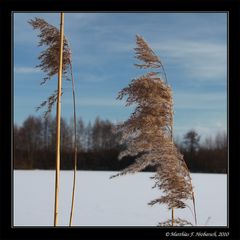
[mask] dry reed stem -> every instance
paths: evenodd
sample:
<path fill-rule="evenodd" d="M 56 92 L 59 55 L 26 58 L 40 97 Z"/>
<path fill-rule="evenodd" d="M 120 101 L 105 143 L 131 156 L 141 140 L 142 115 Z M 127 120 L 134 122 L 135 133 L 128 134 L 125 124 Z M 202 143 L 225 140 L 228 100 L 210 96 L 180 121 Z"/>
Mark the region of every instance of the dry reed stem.
<path fill-rule="evenodd" d="M 174 221 L 176 226 L 192 226 L 192 223 L 184 219 L 179 218 L 175 218 Z M 161 222 L 160 221 L 159 226 L 173 226 L 172 224 L 172 220 L 166 220 L 168 221 Z"/>
<path fill-rule="evenodd" d="M 70 67 L 72 83 L 72 89 L 74 112 L 74 173 L 73 184 L 72 195 L 71 210 L 70 215 L 69 226 L 72 226 L 72 223 L 74 208 L 75 193 L 76 187 L 76 181 L 77 163 L 77 137 L 76 117 L 76 109 L 75 92 L 75 87 L 73 74 L 72 65 L 70 62 Z"/>
<path fill-rule="evenodd" d="M 60 44 L 59 35 L 60 33 L 58 29 L 52 25 L 48 23 L 43 19 L 38 18 L 32 19 L 29 22 L 32 26 L 34 30 L 39 30 L 40 34 L 38 35 L 39 39 L 39 46 L 46 46 L 47 48 L 42 51 L 38 59 L 42 62 L 36 66 L 41 69 L 47 75 L 42 79 L 41 85 L 46 83 L 47 80 L 51 80 L 58 72 L 59 66 L 59 52 Z M 71 226 L 74 209 L 74 202 L 76 183 L 77 159 L 77 154 L 76 131 L 76 116 L 75 97 L 74 80 L 72 68 L 72 56 L 69 43 L 64 35 L 63 44 L 63 58 L 62 62 L 63 76 L 65 80 L 72 80 L 73 109 L 74 113 L 74 168 L 73 186 L 72 197 L 71 211 L 70 216 L 69 226 Z M 44 118 L 47 119 L 52 110 L 53 105 L 56 103 L 58 95 L 58 90 L 55 90 L 51 95 L 36 108 L 37 111 L 47 106 L 47 110 L 44 113 Z M 68 74 L 69 70 L 71 75 L 69 79 Z M 61 96 L 63 92 L 61 87 L 60 92 Z"/>
<path fill-rule="evenodd" d="M 59 184 L 60 164 L 60 130 L 61 110 L 61 103 L 60 98 L 61 98 L 62 78 L 62 72 L 63 52 L 63 48 L 64 28 L 64 13 L 60 13 L 60 41 L 59 60 L 58 79 L 58 87 L 57 104 L 57 108 L 56 119 L 57 123 L 56 128 L 56 170 L 55 189 L 55 196 L 54 215 L 54 227 L 56 227 L 58 223 L 58 202 L 59 188 Z"/>

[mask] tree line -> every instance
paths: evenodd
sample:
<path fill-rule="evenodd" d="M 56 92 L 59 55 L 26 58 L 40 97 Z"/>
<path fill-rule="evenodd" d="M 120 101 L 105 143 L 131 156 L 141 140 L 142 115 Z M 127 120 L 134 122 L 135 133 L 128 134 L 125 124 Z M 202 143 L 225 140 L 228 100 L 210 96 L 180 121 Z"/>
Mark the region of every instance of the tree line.
<path fill-rule="evenodd" d="M 125 157 L 119 162 L 118 155 L 125 147 L 119 143 L 121 133 L 115 130 L 115 124 L 107 120 L 103 120 L 97 117 L 93 123 L 84 123 L 80 117 L 77 121 L 77 128 L 78 170 L 107 170 L 118 171 L 128 166 L 134 162 L 134 157 Z M 14 169 L 55 169 L 56 129 L 56 120 L 50 116 L 47 118 L 28 116 L 21 126 L 14 124 L 14 137 L 13 141 L 14 159 Z M 189 130 L 184 136 L 182 141 L 175 140 L 176 145 L 180 150 L 191 172 L 200 172 L 227 173 L 227 136 L 224 132 L 216 134 L 215 138 L 208 137 L 200 143 L 200 135 L 194 130 Z M 61 169 L 69 170 L 73 168 L 73 161 L 74 157 L 73 148 L 74 145 L 73 120 L 67 121 L 63 117 L 61 120 Z M 147 168 L 146 171 L 151 171 L 151 168 Z"/>
<path fill-rule="evenodd" d="M 200 172 L 227 173 L 228 169 L 228 143 L 227 136 L 226 132 L 219 132 L 213 137 L 209 136 L 204 139 L 200 145 L 200 140 L 201 136 L 194 130 L 189 130 L 184 136 L 183 142 L 177 144 L 183 154 L 188 165 L 192 172 Z"/>

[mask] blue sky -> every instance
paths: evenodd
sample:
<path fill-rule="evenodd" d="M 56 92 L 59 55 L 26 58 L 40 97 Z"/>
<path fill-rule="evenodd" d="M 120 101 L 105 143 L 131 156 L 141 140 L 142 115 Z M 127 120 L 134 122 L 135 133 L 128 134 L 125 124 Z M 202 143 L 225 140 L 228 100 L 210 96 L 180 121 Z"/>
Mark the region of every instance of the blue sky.
<path fill-rule="evenodd" d="M 169 82 L 173 89 L 174 99 L 174 128 L 175 136 L 182 136 L 190 129 L 195 128 L 203 138 L 227 129 L 227 13 L 65 13 L 65 34 L 70 43 L 73 55 L 73 66 L 76 84 L 77 110 L 77 115 L 82 117 L 85 122 L 92 121 L 98 116 L 103 119 L 108 119 L 114 122 L 126 120 L 134 109 L 124 106 L 124 101 L 116 100 L 117 93 L 135 77 L 139 76 L 144 72 L 134 67 L 135 59 L 134 60 L 135 35 L 140 34 L 156 52 L 163 62 Z M 14 122 L 21 125 L 28 115 L 40 116 L 42 112 L 36 112 L 35 108 L 57 88 L 56 77 L 44 85 L 39 85 L 44 74 L 35 67 L 39 63 L 38 56 L 42 49 L 37 47 L 38 41 L 37 34 L 27 22 L 31 18 L 40 17 L 59 28 L 59 13 L 14 13 Z M 64 93 L 62 99 L 62 116 L 69 120 L 73 115 L 72 108 L 71 82 L 63 81 Z M 55 115 L 55 106 L 52 114 Z"/>

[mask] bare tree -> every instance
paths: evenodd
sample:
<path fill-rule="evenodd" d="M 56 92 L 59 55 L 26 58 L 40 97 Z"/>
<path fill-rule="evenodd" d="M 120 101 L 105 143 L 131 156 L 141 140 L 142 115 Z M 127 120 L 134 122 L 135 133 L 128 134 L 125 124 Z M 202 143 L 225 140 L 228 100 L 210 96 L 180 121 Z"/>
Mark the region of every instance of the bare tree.
<path fill-rule="evenodd" d="M 29 116 L 23 123 L 23 127 L 19 129 L 19 142 L 18 144 L 27 150 L 27 155 L 29 166 L 31 170 L 34 166 L 34 153 L 38 150 L 43 147 L 42 136 L 42 126 L 41 119 L 33 116 Z"/>
<path fill-rule="evenodd" d="M 86 145 L 85 147 L 87 151 L 90 151 L 91 150 L 93 145 L 92 138 L 92 126 L 91 122 L 88 122 L 88 123 L 85 129 L 86 141 Z"/>
<path fill-rule="evenodd" d="M 85 137 L 85 128 L 83 120 L 80 117 L 77 122 L 77 149 L 79 150 L 83 150 L 85 146 L 84 147 Z"/>
<path fill-rule="evenodd" d="M 72 148 L 73 143 L 71 142 L 73 141 L 72 137 L 73 133 L 71 128 L 70 127 L 70 126 L 65 119 L 61 118 L 61 147 L 62 145 L 61 150 L 65 152 L 70 152 Z"/>
<path fill-rule="evenodd" d="M 98 116 L 95 120 L 95 121 L 92 128 L 92 146 L 93 150 L 95 150 L 96 151 L 101 149 L 103 140 L 102 136 L 102 132 L 101 125 L 102 127 L 102 122 Z"/>
<path fill-rule="evenodd" d="M 92 146 L 93 150 L 99 151 L 100 150 L 108 150 L 114 148 L 117 144 L 117 134 L 114 133 L 114 127 L 113 125 L 110 121 L 106 120 L 101 120 L 98 116 L 95 120 L 95 121 L 92 128 Z"/>
<path fill-rule="evenodd" d="M 207 136 L 204 141 L 202 145 L 202 147 L 205 149 L 209 149 L 207 150 L 211 149 L 214 149 L 214 142 L 212 137 L 211 136 Z"/>
<path fill-rule="evenodd" d="M 184 135 L 184 143 L 188 152 L 191 152 L 189 153 L 193 154 L 199 149 L 199 145 L 200 137 L 197 132 L 193 129 L 189 131 Z"/>
<path fill-rule="evenodd" d="M 184 161 L 183 157 L 176 147 L 173 142 L 173 100 L 171 87 L 167 83 L 166 75 L 160 59 L 148 45 L 142 37 L 137 35 L 136 38 L 137 47 L 135 49 L 135 57 L 142 62 L 134 65 L 138 67 L 152 70 L 143 75 L 133 80 L 130 84 L 119 92 L 118 99 L 122 100 L 126 96 L 126 106 L 135 105 L 137 106 L 127 121 L 117 127 L 122 133 L 122 137 L 121 142 L 126 145 L 126 149 L 120 153 L 120 159 L 126 156 L 135 156 L 135 162 L 118 174 L 113 177 L 125 174 L 138 172 L 149 166 L 155 166 L 156 172 L 154 177 L 155 183 L 154 187 L 158 187 L 165 194 L 159 198 L 154 200 L 149 203 L 151 205 L 158 203 L 167 205 L 169 209 L 182 208 L 186 208 L 185 200 L 189 199 L 193 199 L 193 189 L 189 172 Z M 160 223 L 160 225 L 174 225 L 174 212 L 172 210 L 172 219 L 165 222 Z M 188 223 L 184 220 L 178 219 L 175 223 L 179 225 Z M 153 69 L 157 69 L 155 72 Z"/>
<path fill-rule="evenodd" d="M 227 136 L 226 132 L 219 132 L 216 134 L 215 141 L 215 145 L 216 149 L 227 149 Z"/>

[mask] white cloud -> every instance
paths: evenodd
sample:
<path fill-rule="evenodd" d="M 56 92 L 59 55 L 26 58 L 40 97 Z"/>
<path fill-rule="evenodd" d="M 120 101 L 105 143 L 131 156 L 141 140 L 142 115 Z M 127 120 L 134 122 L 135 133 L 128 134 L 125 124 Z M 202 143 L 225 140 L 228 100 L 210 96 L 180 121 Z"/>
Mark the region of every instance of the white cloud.
<path fill-rule="evenodd" d="M 194 77 L 196 81 L 217 81 L 218 78 L 226 76 L 227 71 L 227 49 L 226 44 L 212 41 L 208 37 L 209 31 L 214 32 L 214 36 L 217 36 L 219 32 L 224 32 L 222 25 L 216 24 L 212 27 L 207 27 L 207 23 L 201 24 L 196 28 L 194 23 L 189 25 L 195 33 L 189 33 L 189 35 L 182 35 L 178 33 L 176 38 L 173 32 L 167 32 L 168 38 L 162 37 L 152 30 L 154 25 L 152 23 L 142 24 L 130 23 L 127 28 L 125 24 L 118 21 L 114 24 L 99 25 L 98 21 L 102 20 L 108 15 L 101 13 L 66 13 L 66 33 L 70 38 L 70 42 L 72 42 L 75 64 L 85 64 L 98 65 L 106 61 L 106 57 L 109 58 L 109 53 L 120 53 L 133 52 L 133 48 L 135 47 L 134 36 L 140 29 L 144 36 L 146 35 L 150 45 L 170 68 L 175 65 L 179 66 L 186 75 L 190 77 Z M 15 42 L 19 43 L 22 37 L 23 43 L 31 42 L 35 41 L 36 34 L 25 20 L 37 16 L 43 17 L 47 20 L 54 23 L 58 22 L 58 18 L 57 14 L 44 13 L 46 14 L 28 14 L 27 17 L 22 14 L 15 14 Z M 79 50 L 79 44 L 85 48 L 89 47 L 90 43 L 98 41 L 93 46 L 97 45 L 107 53 L 106 56 L 102 55 L 96 56 L 90 51 L 86 53 Z M 81 34 L 81 31 L 84 31 L 87 25 L 93 37 L 89 38 L 89 34 Z M 199 39 L 193 40 L 192 36 L 199 36 Z M 116 31 L 122 34 L 115 36 L 114 34 Z M 19 23 L 23 23 L 19 20 L 24 20 L 24 27 Z M 163 28 L 169 25 L 162 25 L 161 28 L 164 33 Z M 206 38 L 201 37 L 206 35 Z M 110 38 L 106 36 L 112 36 Z"/>
<path fill-rule="evenodd" d="M 175 41 L 171 41 L 159 43 L 155 43 L 151 45 L 153 49 L 161 52 L 170 59 L 173 63 L 181 65 L 185 70 L 189 74 L 194 77 L 202 80 L 217 79 L 220 77 L 226 77 L 227 69 L 227 46 L 222 43 L 216 43 L 204 41 L 176 40 Z"/>
<path fill-rule="evenodd" d="M 38 72 L 40 72 L 40 70 L 36 68 L 32 67 L 14 67 L 14 73 L 21 74 L 30 74 Z"/>
<path fill-rule="evenodd" d="M 79 28 L 80 27 L 84 26 L 92 22 L 93 21 L 95 21 L 103 14 L 99 13 L 67 13 L 65 15 L 66 23 L 69 23 L 70 21 L 69 27 L 74 27 L 74 25 Z M 73 24 L 71 23 L 75 22 L 78 24 Z"/>
<path fill-rule="evenodd" d="M 76 105 L 78 106 L 82 106 L 87 107 L 87 106 L 98 107 L 109 107 L 120 106 L 124 106 L 124 103 L 111 98 L 107 98 L 87 97 L 81 97 L 77 99 Z M 72 104 L 72 100 L 70 99 L 66 99 L 65 101 L 64 99 L 64 104 Z"/>
<path fill-rule="evenodd" d="M 108 76 L 104 76 L 99 74 L 92 74 L 88 73 L 90 74 L 80 74 L 76 75 L 79 79 L 80 82 L 84 81 L 83 82 L 93 83 L 97 83 L 107 81 L 109 78 L 109 74 Z M 81 73 L 81 68 L 80 71 Z"/>
<path fill-rule="evenodd" d="M 180 92 L 176 92 L 173 97 L 174 97 L 174 107 L 176 111 L 179 109 L 214 109 L 222 109 L 226 109 L 227 103 L 227 94 L 223 92 L 211 93 L 203 93 L 205 92 L 198 93 Z"/>
<path fill-rule="evenodd" d="M 195 83 L 207 81 L 215 82 L 223 79 L 227 79 L 227 45 L 223 43 L 211 42 L 206 40 L 202 41 L 187 40 L 181 39 L 177 39 L 173 41 L 166 40 L 162 42 L 148 42 L 152 48 L 163 61 L 164 65 L 170 68 L 177 66 L 182 69 L 182 73 L 188 77 L 194 79 Z M 113 41 L 111 40 L 105 40 L 101 43 L 100 47 L 105 49 L 107 53 L 117 54 L 126 52 L 133 53 L 133 49 L 136 43 L 127 41 L 123 39 Z M 99 64 L 99 62 L 103 62 L 106 60 L 104 56 L 98 56 L 90 56 L 84 57 L 81 61 L 82 65 L 89 58 L 89 62 Z M 79 55 L 81 54 L 77 54 L 76 61 Z"/>
<path fill-rule="evenodd" d="M 150 47 L 161 57 L 163 57 L 163 62 L 167 62 L 172 65 L 176 64 L 183 68 L 186 73 L 198 79 L 205 80 L 221 78 L 227 76 L 227 45 L 223 43 L 212 42 L 205 40 L 201 40 L 197 41 L 193 40 L 177 39 L 173 41 L 168 39 L 161 42 L 156 42 L 156 40 L 153 42 L 148 41 Z M 105 40 L 100 46 L 103 47 L 109 52 L 117 53 L 132 52 L 135 46 L 134 42 L 130 43 L 131 42 L 122 39 L 118 39 L 120 40 L 114 42 L 109 40 Z"/>

